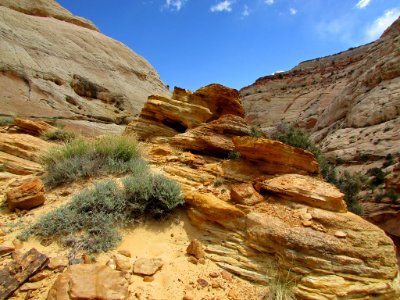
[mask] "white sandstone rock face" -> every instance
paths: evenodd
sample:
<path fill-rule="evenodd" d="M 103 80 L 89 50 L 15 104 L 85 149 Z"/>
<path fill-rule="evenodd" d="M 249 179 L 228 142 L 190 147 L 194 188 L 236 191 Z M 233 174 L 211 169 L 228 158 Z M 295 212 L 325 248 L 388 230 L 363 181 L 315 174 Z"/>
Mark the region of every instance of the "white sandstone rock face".
<path fill-rule="evenodd" d="M 0 7 L 0 99 L 0 114 L 39 117 L 54 117 L 123 123 L 125 118 L 130 118 L 139 112 L 149 95 L 156 94 L 169 96 L 169 92 L 157 73 L 148 62 L 121 43 L 101 34 L 91 22 L 73 15 L 55 2 L 50 0 L 31 1 L 23 0 L 0 0 Z"/>
<path fill-rule="evenodd" d="M 267 131 L 281 121 L 293 123 L 308 130 L 330 160 L 334 162 L 341 161 L 352 164 L 365 164 L 363 157 L 370 161 L 382 160 L 389 153 L 393 155 L 400 152 L 400 48 L 400 18 L 390 28 L 391 34 L 386 34 L 374 43 L 348 50 L 338 54 L 303 62 L 290 71 L 260 78 L 253 84 L 241 90 L 242 101 L 246 111 L 247 120 Z"/>

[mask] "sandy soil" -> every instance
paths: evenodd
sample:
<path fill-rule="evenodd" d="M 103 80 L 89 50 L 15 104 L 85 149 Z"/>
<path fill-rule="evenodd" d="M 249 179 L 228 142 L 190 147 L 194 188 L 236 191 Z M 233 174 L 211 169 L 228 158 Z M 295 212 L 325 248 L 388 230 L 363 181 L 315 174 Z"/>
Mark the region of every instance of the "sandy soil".
<path fill-rule="evenodd" d="M 190 299 L 196 300 L 227 299 L 262 299 L 266 292 L 265 287 L 256 285 L 231 275 L 226 277 L 227 273 L 210 260 L 206 259 L 204 264 L 194 264 L 188 260 L 186 249 L 191 240 L 195 238 L 204 238 L 205 233 L 197 229 L 190 224 L 185 211 L 181 209 L 163 221 L 146 221 L 122 232 L 123 239 L 117 248 L 107 253 L 97 255 L 96 259 L 97 263 L 104 264 L 119 250 L 128 250 L 131 254 L 130 260 L 132 265 L 136 258 L 147 258 L 160 257 L 164 262 L 162 269 L 155 274 L 153 282 L 145 282 L 142 276 L 128 275 L 129 289 L 131 293 L 130 299 L 152 299 L 156 300 L 167 299 Z M 81 181 L 59 188 L 47 193 L 47 200 L 45 205 L 34 209 L 25 214 L 21 213 L 12 213 L 3 205 L 0 210 L 0 222 L 6 234 L 3 238 L 5 244 L 11 245 L 20 232 L 40 216 L 53 209 L 68 202 L 71 198 L 74 192 L 81 190 L 85 186 L 90 186 L 95 180 L 85 182 Z M 18 291 L 9 299 L 46 299 L 48 291 L 59 274 L 49 270 L 45 270 L 41 272 L 47 274 L 47 278 L 41 281 L 41 287 L 29 293 Z M 23 243 L 19 250 L 25 252 L 33 247 L 50 257 L 67 256 L 68 251 L 56 243 L 46 246 L 42 245 L 37 239 L 31 238 Z M 10 261 L 10 257 L 1 259 L 0 264 L 3 266 Z"/>

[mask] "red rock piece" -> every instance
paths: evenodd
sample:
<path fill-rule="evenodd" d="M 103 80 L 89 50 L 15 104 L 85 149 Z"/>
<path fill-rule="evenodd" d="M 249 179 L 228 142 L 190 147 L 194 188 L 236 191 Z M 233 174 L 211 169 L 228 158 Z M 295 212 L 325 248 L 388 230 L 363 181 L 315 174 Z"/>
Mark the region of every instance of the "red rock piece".
<path fill-rule="evenodd" d="M 14 119 L 14 124 L 18 127 L 19 131 L 30 134 L 30 135 L 39 136 L 44 133 L 52 131 L 55 131 L 57 128 L 43 121 L 34 121 L 26 119 L 18 118 Z"/>
<path fill-rule="evenodd" d="M 264 201 L 264 199 L 254 188 L 252 184 L 248 183 L 241 183 L 239 184 L 235 184 L 231 185 L 231 200 L 232 202 L 246 205 L 253 205 L 258 203 Z"/>
<path fill-rule="evenodd" d="M 24 182 L 19 186 L 7 192 L 6 195 L 8 206 L 10 210 L 19 209 L 30 209 L 43 204 L 45 202 L 44 187 L 42 181 L 38 178 L 32 180 Z"/>
<path fill-rule="evenodd" d="M 193 239 L 190 243 L 186 250 L 186 251 L 189 255 L 193 255 L 196 259 L 200 259 L 205 257 L 205 253 L 203 244 L 198 240 L 197 239 Z"/>

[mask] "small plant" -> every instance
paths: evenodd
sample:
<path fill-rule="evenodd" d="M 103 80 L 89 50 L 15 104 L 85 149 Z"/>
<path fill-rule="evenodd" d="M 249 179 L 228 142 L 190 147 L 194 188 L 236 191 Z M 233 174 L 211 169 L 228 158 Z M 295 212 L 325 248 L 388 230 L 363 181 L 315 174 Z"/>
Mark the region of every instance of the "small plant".
<path fill-rule="evenodd" d="M 263 132 L 257 127 L 253 126 L 251 128 L 250 134 L 252 137 L 259 138 L 260 138 L 264 136 Z"/>
<path fill-rule="evenodd" d="M 240 158 L 241 155 L 239 151 L 237 151 L 233 150 L 235 151 L 230 151 L 227 156 L 228 159 L 236 159 Z"/>
<path fill-rule="evenodd" d="M 384 183 L 385 176 L 388 175 L 380 168 L 371 168 L 373 169 L 369 169 L 367 172 L 368 175 L 372 176 L 372 178 L 369 183 L 370 187 L 373 188 L 374 188 Z"/>
<path fill-rule="evenodd" d="M 276 276 L 270 281 L 269 286 L 269 291 L 267 295 L 265 296 L 264 300 L 295 300 L 296 298 L 293 291 L 294 281 L 290 276 L 290 272 L 289 272 L 285 275 L 280 275 Z"/>
<path fill-rule="evenodd" d="M 11 116 L 0 116 L 0 126 L 5 126 L 13 124 L 15 118 Z"/>
<path fill-rule="evenodd" d="M 75 139 L 61 146 L 57 147 L 51 149 L 42 156 L 41 160 L 45 167 L 47 173 L 44 177 L 44 181 L 47 186 L 51 188 L 67 182 L 70 182 L 78 178 L 92 176 L 102 173 L 125 173 L 143 162 L 138 162 L 140 155 L 139 147 L 137 141 L 130 137 L 122 136 L 116 137 L 106 137 L 96 140 L 86 141 L 82 139 Z"/>
<path fill-rule="evenodd" d="M 397 203 L 400 196 L 398 192 L 397 194 L 394 190 L 390 189 L 386 191 L 386 195 L 390 200 L 391 198 L 392 203 L 395 204 Z"/>
<path fill-rule="evenodd" d="M 6 170 L 6 166 L 4 164 L 0 163 L 0 172 L 2 172 Z"/>
<path fill-rule="evenodd" d="M 362 214 L 362 209 L 357 199 L 358 194 L 362 189 L 365 185 L 367 179 L 359 173 L 350 174 L 348 171 L 345 171 L 341 177 L 339 178 L 338 183 L 340 190 L 344 193 L 346 202 L 349 210 L 357 214 Z"/>
<path fill-rule="evenodd" d="M 181 191 L 177 183 L 161 175 L 152 175 L 147 168 L 143 173 L 132 174 L 123 179 L 123 188 L 119 189 L 115 182 L 110 180 L 97 183 L 93 188 L 84 190 L 75 196 L 69 204 L 54 210 L 40 218 L 39 221 L 20 235 L 20 239 L 27 239 L 31 234 L 46 239 L 50 238 L 58 240 L 62 245 L 75 249 L 84 250 L 90 253 L 96 253 L 109 250 L 114 247 L 121 239 L 118 228 L 127 226 L 144 217 L 161 217 L 172 211 L 176 206 L 184 204 Z"/>
<path fill-rule="evenodd" d="M 60 141 L 65 142 L 69 142 L 76 138 L 77 138 L 77 134 L 73 132 L 67 130 L 61 129 L 55 129 L 57 130 L 50 131 L 43 134 L 42 135 L 41 137 L 45 140 Z"/>
<path fill-rule="evenodd" d="M 225 185 L 225 179 L 222 177 L 216 177 L 216 179 L 214 181 L 213 186 L 215 187 L 219 187 L 223 185 L 224 183 Z"/>

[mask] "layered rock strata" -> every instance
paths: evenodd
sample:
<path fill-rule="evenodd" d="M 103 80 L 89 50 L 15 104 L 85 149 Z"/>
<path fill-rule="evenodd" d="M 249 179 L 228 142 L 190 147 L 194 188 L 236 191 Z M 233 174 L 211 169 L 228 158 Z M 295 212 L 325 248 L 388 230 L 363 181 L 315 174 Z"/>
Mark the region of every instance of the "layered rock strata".
<path fill-rule="evenodd" d="M 132 119 L 139 111 L 150 94 L 169 95 L 167 87 L 162 83 L 153 67 L 144 59 L 122 44 L 100 33 L 96 27 L 88 20 L 74 16 L 53 0 L 40 0 L 36 1 L 22 0 L 2 0 L 0 4 L 0 38 L 2 42 L 0 46 L 0 114 L 28 117 L 57 118 L 77 120 L 88 120 L 100 122 L 123 122 L 127 119 Z"/>
<path fill-rule="evenodd" d="M 388 154 L 397 155 L 400 151 L 400 32 L 400 18 L 377 41 L 333 55 L 303 62 L 291 70 L 257 79 L 255 83 L 242 89 L 240 93 L 246 112 L 246 118 L 251 124 L 258 125 L 265 131 L 283 121 L 292 123 L 309 131 L 314 139 L 321 147 L 326 156 L 333 162 L 340 163 L 365 165 L 369 162 L 383 159 Z"/>
<path fill-rule="evenodd" d="M 267 284 L 280 278 L 285 278 L 293 284 L 297 299 L 389 299 L 394 299 L 399 296 L 398 268 L 394 245 L 391 239 L 378 227 L 347 211 L 342 195 L 338 189 L 319 178 L 319 166 L 311 153 L 269 139 L 246 136 L 243 131 L 237 131 L 243 135 L 238 137 L 231 131 L 210 130 L 224 121 L 240 117 L 227 114 L 206 123 L 169 137 L 156 138 L 148 145 L 149 149 L 147 153 L 151 163 L 168 176 L 179 182 L 183 189 L 190 219 L 192 223 L 207 232 L 207 237 L 202 241 L 206 246 L 206 257 L 215 261 L 219 266 L 246 279 Z M 222 159 L 215 150 L 215 145 L 228 145 L 230 140 L 237 155 L 228 159 Z M 201 139 L 205 136 L 212 138 L 219 142 L 207 143 Z M 186 93 L 180 89 L 179 100 L 187 99 Z M 159 125 L 159 118 L 152 123 Z M 200 152 L 197 144 L 203 145 Z M 192 154 L 181 149 L 192 150 Z"/>

